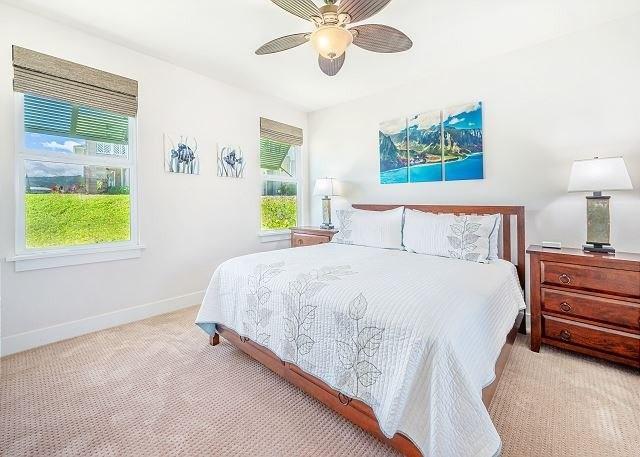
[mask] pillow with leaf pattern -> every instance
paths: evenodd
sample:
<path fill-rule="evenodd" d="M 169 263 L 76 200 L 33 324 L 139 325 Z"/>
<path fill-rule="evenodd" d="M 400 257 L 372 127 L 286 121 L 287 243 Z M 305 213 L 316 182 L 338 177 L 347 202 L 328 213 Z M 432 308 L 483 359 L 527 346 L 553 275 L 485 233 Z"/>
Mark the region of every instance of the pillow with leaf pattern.
<path fill-rule="evenodd" d="M 499 230 L 499 215 L 470 215 L 436 214 L 407 209 L 405 213 L 405 218 L 403 232 L 403 243 L 406 249 L 411 252 L 459 259 L 473 262 L 486 263 L 490 260 L 491 247 L 494 231 Z"/>
<path fill-rule="evenodd" d="M 336 228 L 339 232 L 332 238 L 332 243 L 349 244 L 381 248 L 402 250 L 402 222 L 404 206 L 385 211 L 371 211 L 352 208 L 336 211 Z"/>

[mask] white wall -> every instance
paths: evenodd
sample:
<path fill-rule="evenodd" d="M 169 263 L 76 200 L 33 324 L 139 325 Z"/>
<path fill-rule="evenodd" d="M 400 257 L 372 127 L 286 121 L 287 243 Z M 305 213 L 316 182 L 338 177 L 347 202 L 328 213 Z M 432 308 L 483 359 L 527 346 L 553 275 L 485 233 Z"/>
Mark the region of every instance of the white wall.
<path fill-rule="evenodd" d="M 0 3 L 0 226 L 1 334 L 4 353 L 179 306 L 197 303 L 215 266 L 231 256 L 287 245 L 283 243 L 261 244 L 257 236 L 260 182 L 257 158 L 259 115 L 304 127 L 310 152 L 310 184 L 318 176 L 333 175 L 344 181 L 349 201 L 363 203 L 483 203 L 527 205 L 527 241 L 558 240 L 569 246 L 579 246 L 586 236 L 584 195 L 565 193 L 570 165 L 574 159 L 595 156 L 624 155 L 637 190 L 612 193 L 612 241 L 619 250 L 640 251 L 640 67 L 640 16 L 635 16 L 453 71 L 434 72 L 413 84 L 310 114 L 308 129 L 306 115 L 280 101 L 246 92 Z M 12 254 L 14 241 L 13 110 L 11 51 L 12 43 L 136 79 L 140 82 L 139 143 L 140 231 L 147 251 L 138 259 L 17 273 L 5 257 Z M 485 181 L 386 185 L 378 184 L 378 123 L 383 120 L 474 100 L 484 101 L 485 157 Z M 162 160 L 162 133 L 182 132 L 198 136 L 202 150 L 202 176 L 165 175 Z M 240 143 L 250 160 L 245 180 L 224 180 L 215 176 L 215 147 L 217 142 Z M 320 222 L 320 199 L 311 198 L 312 222 Z"/>
<path fill-rule="evenodd" d="M 334 176 L 344 180 L 347 199 L 353 203 L 513 204 L 526 206 L 527 241 L 559 240 L 566 246 L 580 246 L 586 238 L 585 194 L 566 194 L 569 174 L 573 159 L 622 155 L 625 159 L 636 189 L 632 192 L 612 192 L 612 243 L 620 250 L 640 252 L 640 14 L 631 17 L 485 61 L 481 64 L 446 72 L 437 72 L 437 62 L 433 62 L 434 73 L 415 83 L 310 114 L 310 182 L 321 176 Z M 480 181 L 379 185 L 378 126 L 380 121 L 472 101 L 484 101 L 485 179 Z M 311 198 L 311 220 L 317 223 L 321 218 L 319 198 Z M 379 64 L 384 65 L 385 57 L 380 55 Z"/>
<path fill-rule="evenodd" d="M 288 246 L 287 242 L 261 244 L 258 237 L 260 180 L 258 156 L 259 138 L 259 117 L 264 116 L 301 127 L 307 132 L 307 115 L 280 101 L 243 91 L 20 10 L 0 4 L 0 244 L 2 292 L 1 330 L 4 354 L 30 346 L 177 307 L 198 303 L 213 270 L 221 262 L 233 256 L 270 248 Z M 12 263 L 3 260 L 14 252 L 14 155 L 11 44 L 17 45 L 139 80 L 138 147 L 141 241 L 146 247 L 142 257 L 137 259 L 16 273 Z M 163 132 L 197 135 L 201 154 L 201 176 L 166 174 L 163 168 Z M 247 177 L 241 180 L 227 180 L 216 177 L 216 142 L 241 144 L 248 160 Z"/>

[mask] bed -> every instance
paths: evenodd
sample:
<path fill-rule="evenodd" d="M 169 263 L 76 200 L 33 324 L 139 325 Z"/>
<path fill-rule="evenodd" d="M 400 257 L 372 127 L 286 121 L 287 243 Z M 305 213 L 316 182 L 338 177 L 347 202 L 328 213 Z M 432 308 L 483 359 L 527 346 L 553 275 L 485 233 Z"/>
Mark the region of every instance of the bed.
<path fill-rule="evenodd" d="M 234 258 L 220 265 L 212 277 L 196 321 L 210 336 L 210 345 L 218 345 L 220 336 L 301 389 L 405 455 L 464 456 L 492 456 L 500 453 L 501 442 L 487 411 L 518 330 L 524 331 L 524 208 L 519 206 L 460 206 L 402 205 L 411 209 L 435 213 L 472 214 L 501 214 L 500 259 L 484 264 L 395 250 L 332 243 L 328 244 L 260 253 Z M 360 210 L 385 211 L 401 205 L 353 205 Z"/>

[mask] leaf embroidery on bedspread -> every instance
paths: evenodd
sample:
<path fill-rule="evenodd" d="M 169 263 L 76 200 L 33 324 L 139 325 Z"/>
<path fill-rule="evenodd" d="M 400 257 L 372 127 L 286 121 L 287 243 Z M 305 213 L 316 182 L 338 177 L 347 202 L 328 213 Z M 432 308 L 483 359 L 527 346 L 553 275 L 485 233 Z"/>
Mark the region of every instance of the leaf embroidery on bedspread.
<path fill-rule="evenodd" d="M 284 261 L 272 264 L 266 265 L 262 264 L 255 266 L 253 274 L 248 276 L 248 286 L 249 290 L 245 312 L 247 319 L 243 323 L 243 332 L 250 338 L 260 344 L 266 344 L 271 336 L 265 330 L 271 318 L 273 310 L 266 306 L 271 296 L 272 291 L 268 286 L 269 282 L 283 271 Z"/>
<path fill-rule="evenodd" d="M 347 314 L 340 312 L 334 312 L 337 330 L 336 351 L 340 364 L 338 368 L 337 385 L 339 389 L 350 388 L 353 395 L 365 400 L 371 405 L 374 401 L 367 388 L 375 384 L 382 373 L 370 360 L 378 351 L 382 342 L 384 329 L 370 325 L 366 326 L 361 322 L 365 316 L 368 304 L 362 292 L 350 302 Z"/>
<path fill-rule="evenodd" d="M 300 357 L 310 353 L 316 341 L 310 335 L 311 328 L 316 316 L 317 305 L 312 298 L 321 290 L 328 285 L 328 281 L 338 280 L 343 276 L 354 274 L 348 266 L 337 266 L 335 267 L 323 267 L 318 270 L 314 270 L 307 274 L 299 274 L 297 279 L 289 283 L 288 291 L 283 293 L 283 300 L 286 312 L 284 319 L 284 356 L 298 364 Z"/>
<path fill-rule="evenodd" d="M 455 216 L 455 224 L 450 225 L 451 235 L 447 236 L 450 247 L 449 253 L 452 258 L 462 259 L 470 261 L 479 261 L 480 252 L 473 252 L 477 247 L 476 243 L 481 237 L 476 233 L 480 228 L 482 224 L 469 222 L 468 216 Z"/>
<path fill-rule="evenodd" d="M 337 210 L 336 214 L 338 221 L 337 226 L 338 232 L 334 236 L 334 240 L 339 243 L 344 244 L 352 244 L 352 238 L 351 240 L 352 231 L 351 227 L 352 221 L 352 216 L 354 212 L 350 210 Z"/>

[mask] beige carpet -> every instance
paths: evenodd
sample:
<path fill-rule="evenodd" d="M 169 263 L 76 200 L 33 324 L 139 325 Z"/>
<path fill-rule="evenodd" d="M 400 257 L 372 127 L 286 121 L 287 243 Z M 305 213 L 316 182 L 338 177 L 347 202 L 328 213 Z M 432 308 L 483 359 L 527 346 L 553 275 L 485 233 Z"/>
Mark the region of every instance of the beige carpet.
<path fill-rule="evenodd" d="M 214 348 L 208 345 L 206 335 L 192 324 L 197 308 L 189 309 L 74 339 L 1 359 L 0 396 L 0 454 L 13 456 L 38 455 L 107 455 L 316 456 L 393 456 L 392 451 L 226 343 Z M 538 355 L 528 350 L 525 337 L 519 338 L 490 410 L 503 442 L 503 456 L 633 456 L 640 450 L 640 374 L 631 370 L 546 348 Z"/>

